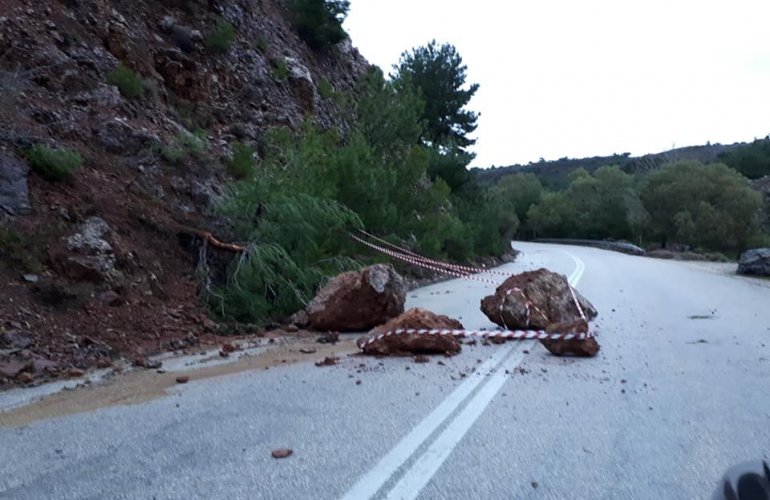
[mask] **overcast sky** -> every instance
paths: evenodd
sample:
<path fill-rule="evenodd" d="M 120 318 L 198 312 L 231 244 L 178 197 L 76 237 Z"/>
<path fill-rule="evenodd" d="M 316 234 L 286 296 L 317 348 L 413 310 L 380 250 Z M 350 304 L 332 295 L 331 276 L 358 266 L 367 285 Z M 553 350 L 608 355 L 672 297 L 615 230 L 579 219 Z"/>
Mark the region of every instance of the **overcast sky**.
<path fill-rule="evenodd" d="M 580 0 L 542 0 L 520 1 L 482 0 L 352 0 L 345 26 L 354 44 L 368 60 L 389 73 L 403 51 L 435 39 L 455 45 L 468 67 L 468 81 L 482 85 L 468 108 L 480 112 L 474 166 L 484 167 L 566 157 L 572 158 L 627 152 L 636 155 L 703 143 L 747 141 L 770 134 L 770 0 Z"/>

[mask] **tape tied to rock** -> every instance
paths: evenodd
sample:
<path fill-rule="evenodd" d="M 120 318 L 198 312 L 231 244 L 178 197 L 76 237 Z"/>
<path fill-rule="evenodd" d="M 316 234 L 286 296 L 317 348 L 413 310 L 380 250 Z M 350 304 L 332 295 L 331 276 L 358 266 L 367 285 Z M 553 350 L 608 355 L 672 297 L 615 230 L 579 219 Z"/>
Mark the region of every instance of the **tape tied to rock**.
<path fill-rule="evenodd" d="M 507 340 L 541 340 L 556 341 L 585 340 L 593 336 L 592 334 L 580 332 L 572 333 L 550 333 L 543 330 L 475 330 L 453 329 L 413 329 L 404 328 L 387 331 L 370 337 L 362 337 L 357 342 L 358 347 L 361 348 L 388 337 L 396 335 L 450 335 L 457 338 L 472 337 L 481 337 L 486 339 L 493 338 L 503 338 Z"/>

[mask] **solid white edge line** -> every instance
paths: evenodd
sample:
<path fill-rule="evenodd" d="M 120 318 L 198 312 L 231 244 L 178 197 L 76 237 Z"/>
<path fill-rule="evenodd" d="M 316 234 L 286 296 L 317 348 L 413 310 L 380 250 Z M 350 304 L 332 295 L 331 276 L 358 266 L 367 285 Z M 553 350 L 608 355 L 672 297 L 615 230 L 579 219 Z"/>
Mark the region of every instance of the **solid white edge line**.
<path fill-rule="evenodd" d="M 511 343 L 506 347 L 502 348 L 483 364 L 410 432 L 384 457 L 343 496 L 340 500 L 359 500 L 370 498 L 377 493 L 391 477 L 412 455 L 422 444 L 486 378 L 486 374 L 501 362 L 518 344 Z"/>
<path fill-rule="evenodd" d="M 386 496 L 387 500 L 414 500 L 451 454 L 454 449 L 504 385 L 507 379 L 506 373 L 502 365 L 491 378 L 465 406 L 462 410 L 436 439 L 411 466 Z M 574 261 L 577 267 L 568 280 L 571 286 L 576 286 L 585 271 L 585 266 L 581 259 L 567 252 Z M 514 363 L 506 363 L 512 366 L 518 365 L 523 358 L 523 352 Z"/>

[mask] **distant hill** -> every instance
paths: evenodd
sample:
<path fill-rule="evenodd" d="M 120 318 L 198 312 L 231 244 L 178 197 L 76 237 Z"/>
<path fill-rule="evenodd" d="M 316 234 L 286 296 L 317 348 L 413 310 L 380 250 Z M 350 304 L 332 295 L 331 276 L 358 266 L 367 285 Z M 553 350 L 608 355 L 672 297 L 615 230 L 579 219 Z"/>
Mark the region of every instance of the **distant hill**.
<path fill-rule="evenodd" d="M 546 187 L 552 189 L 562 189 L 568 184 L 568 175 L 573 171 L 580 168 L 592 172 L 600 167 L 610 165 L 618 165 L 625 171 L 631 173 L 652 170 L 665 163 L 683 160 L 695 160 L 705 163 L 716 161 L 719 155 L 745 145 L 747 143 L 735 143 L 729 145 L 711 144 L 678 148 L 663 152 L 636 157 L 632 157 L 629 153 L 616 154 L 609 156 L 599 156 L 577 159 L 563 158 L 551 161 L 542 161 L 525 165 L 520 164 L 502 167 L 494 167 L 486 169 L 476 168 L 470 170 L 481 184 L 494 184 L 504 176 L 515 173 L 529 172 L 537 175 Z"/>

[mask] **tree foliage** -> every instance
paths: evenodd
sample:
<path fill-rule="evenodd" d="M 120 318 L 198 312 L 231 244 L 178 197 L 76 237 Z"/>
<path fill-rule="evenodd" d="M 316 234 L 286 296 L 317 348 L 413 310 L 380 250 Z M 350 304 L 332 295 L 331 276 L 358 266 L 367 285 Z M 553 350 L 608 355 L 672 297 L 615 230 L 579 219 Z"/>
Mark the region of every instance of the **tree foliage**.
<path fill-rule="evenodd" d="M 719 160 L 751 179 L 759 178 L 770 174 L 770 138 L 756 140 L 752 143 L 726 152 L 719 155 Z"/>
<path fill-rule="evenodd" d="M 347 33 L 343 30 L 342 24 L 349 10 L 349 0 L 289 0 L 288 5 L 293 15 L 293 21 L 299 35 L 311 48 L 320 49 L 334 45 L 347 38 Z"/>
<path fill-rule="evenodd" d="M 408 85 L 415 88 L 425 104 L 423 115 L 426 124 L 425 137 L 431 144 L 444 147 L 455 146 L 463 150 L 476 142 L 467 136 L 477 128 L 478 113 L 464 109 L 478 89 L 478 84 L 466 85 L 467 69 L 455 47 L 449 43 L 440 45 L 434 40 L 427 45 L 415 48 L 410 52 L 404 52 L 396 69 L 395 79 L 402 85 Z"/>
<path fill-rule="evenodd" d="M 750 188 L 746 178 L 724 164 L 703 164 L 696 162 L 680 162 L 667 165 L 650 175 L 641 191 L 641 199 L 651 218 L 653 232 L 664 241 L 673 241 L 707 248 L 741 250 L 759 233 L 761 211 L 764 204 L 761 195 Z"/>

